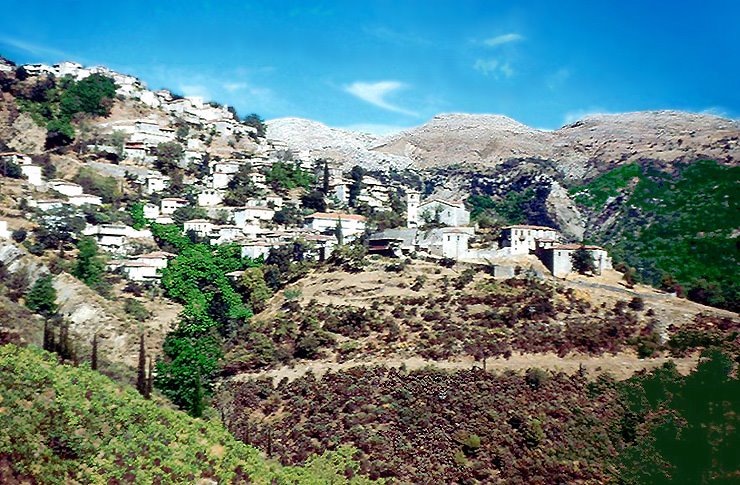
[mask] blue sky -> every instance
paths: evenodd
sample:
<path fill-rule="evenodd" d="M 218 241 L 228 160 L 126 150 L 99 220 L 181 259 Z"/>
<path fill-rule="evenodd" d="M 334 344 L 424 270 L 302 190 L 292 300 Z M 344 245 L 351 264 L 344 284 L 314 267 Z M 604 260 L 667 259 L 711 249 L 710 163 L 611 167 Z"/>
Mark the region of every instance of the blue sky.
<path fill-rule="evenodd" d="M 439 112 L 501 113 L 534 127 L 554 129 L 587 113 L 664 109 L 706 111 L 736 118 L 740 112 L 740 1 L 559 1 L 337 1 L 333 2 L 245 1 L 70 1 L 0 0 L 0 53 L 20 63 L 75 60 L 84 64 L 101 64 L 141 78 L 153 89 L 165 87 L 185 95 L 199 95 L 236 107 L 241 114 L 256 112 L 267 118 L 294 116 L 311 118 L 338 127 L 362 128 L 378 132 L 421 124 Z"/>

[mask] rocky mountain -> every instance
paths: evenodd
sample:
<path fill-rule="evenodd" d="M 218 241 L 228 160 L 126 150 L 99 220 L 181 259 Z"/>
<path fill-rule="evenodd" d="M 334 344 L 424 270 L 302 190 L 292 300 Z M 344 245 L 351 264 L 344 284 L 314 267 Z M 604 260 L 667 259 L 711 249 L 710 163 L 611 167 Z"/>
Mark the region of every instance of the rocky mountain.
<path fill-rule="evenodd" d="M 502 115 L 440 114 L 421 126 L 384 138 L 331 128 L 317 122 L 294 118 L 279 119 L 268 122 L 268 136 L 285 141 L 292 149 L 317 151 L 326 156 L 332 156 L 348 164 L 358 164 L 371 168 L 378 168 L 379 164 L 423 169 L 462 165 L 489 169 L 513 160 L 531 159 L 552 162 L 557 177 L 569 182 L 593 177 L 619 164 L 644 159 L 664 161 L 689 160 L 705 158 L 727 163 L 740 158 L 740 122 L 712 115 L 672 111 L 649 111 L 631 113 L 590 116 L 554 131 L 537 130 Z"/>
<path fill-rule="evenodd" d="M 317 121 L 299 118 L 290 117 L 270 120 L 267 123 L 267 138 L 283 141 L 292 150 L 298 152 L 309 152 L 312 157 L 323 157 L 330 158 L 343 163 L 347 169 L 359 164 L 369 169 L 405 168 L 411 165 L 412 160 L 404 155 L 396 155 L 374 150 L 384 139 L 375 135 L 330 127 Z"/>

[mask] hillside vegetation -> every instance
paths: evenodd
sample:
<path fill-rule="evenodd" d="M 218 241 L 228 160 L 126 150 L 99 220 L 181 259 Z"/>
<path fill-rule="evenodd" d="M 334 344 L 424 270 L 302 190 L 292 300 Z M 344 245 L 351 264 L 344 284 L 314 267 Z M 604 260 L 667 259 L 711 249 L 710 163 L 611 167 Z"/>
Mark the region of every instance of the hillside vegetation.
<path fill-rule="evenodd" d="M 357 367 L 316 378 L 313 374 L 274 386 L 270 379 L 231 382 L 224 386 L 220 401 L 232 432 L 241 439 L 259 446 L 268 446 L 287 463 L 299 463 L 309 454 L 340 443 L 352 443 L 360 449 L 361 470 L 373 477 L 387 477 L 394 483 L 491 483 L 524 484 L 579 483 L 667 484 L 732 483 L 740 472 L 735 451 L 740 445 L 737 427 L 740 408 L 740 391 L 732 355 L 711 351 L 690 376 L 680 376 L 673 362 L 620 383 L 604 375 L 590 383 L 583 372 L 572 376 L 530 368 L 522 376 L 509 371 L 499 375 L 478 370 L 447 372 L 431 368 L 412 371 L 380 367 Z"/>
<path fill-rule="evenodd" d="M 345 448 L 309 460 L 304 467 L 284 467 L 262 456 L 260 452 L 235 440 L 219 424 L 192 418 L 144 399 L 132 388 L 118 386 L 106 377 L 83 366 L 79 368 L 58 364 L 54 355 L 35 349 L 6 345 L 0 347 L 0 483 L 189 483 L 208 478 L 224 483 L 365 483 L 365 479 L 353 475 L 358 466 L 350 460 L 354 450 Z"/>
<path fill-rule="evenodd" d="M 645 282 L 671 290 L 686 291 L 689 297 L 696 301 L 737 311 L 740 298 L 740 274 L 737 231 L 740 206 L 740 167 L 721 165 L 713 161 L 700 161 L 690 164 L 675 164 L 671 170 L 652 163 L 634 164 L 622 166 L 596 178 L 586 185 L 571 190 L 572 197 L 591 215 L 593 230 L 590 235 L 591 239 L 608 247 L 617 261 L 621 261 L 632 267 Z"/>

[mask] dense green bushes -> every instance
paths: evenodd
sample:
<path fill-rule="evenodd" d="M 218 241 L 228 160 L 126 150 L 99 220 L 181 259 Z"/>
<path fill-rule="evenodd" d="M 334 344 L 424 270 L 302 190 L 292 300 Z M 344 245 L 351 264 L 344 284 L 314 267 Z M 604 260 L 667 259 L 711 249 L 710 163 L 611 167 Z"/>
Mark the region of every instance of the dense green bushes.
<path fill-rule="evenodd" d="M 0 347 L 0 483 L 191 483 L 210 478 L 220 483 L 249 482 L 266 484 L 273 483 L 364 483 L 368 482 L 355 474 L 359 465 L 351 460 L 355 450 L 343 448 L 312 459 L 303 467 L 284 467 L 262 457 L 260 452 L 233 439 L 218 423 L 194 419 L 144 399 L 131 387 L 122 388 L 104 376 L 88 369 L 59 365 L 53 355 L 37 350 L 5 345 Z"/>
<path fill-rule="evenodd" d="M 616 215 L 614 224 L 598 225 L 589 236 L 594 240 L 608 246 L 616 260 L 626 263 L 642 280 L 659 287 L 663 281 L 671 280 L 687 289 L 688 297 L 701 303 L 737 310 L 740 300 L 740 261 L 736 235 L 737 215 L 740 208 L 740 167 L 720 165 L 713 161 L 700 161 L 690 164 L 675 164 L 672 172 L 648 163 L 640 165 L 632 164 L 620 167 L 597 178 L 585 186 L 574 188 L 571 192 L 584 209 L 599 214 L 606 210 Z M 613 202 L 607 207 L 602 206 L 609 197 Z"/>

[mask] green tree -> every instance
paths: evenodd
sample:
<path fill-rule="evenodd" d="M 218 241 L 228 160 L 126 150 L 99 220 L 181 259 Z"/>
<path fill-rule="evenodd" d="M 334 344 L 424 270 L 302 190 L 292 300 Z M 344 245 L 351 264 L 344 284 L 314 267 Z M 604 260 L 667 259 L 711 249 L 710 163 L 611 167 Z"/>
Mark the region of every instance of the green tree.
<path fill-rule="evenodd" d="M 59 101 L 60 117 L 70 120 L 76 113 L 84 113 L 101 116 L 108 116 L 110 105 L 109 101 L 115 97 L 116 85 L 112 79 L 100 74 L 94 74 L 71 84 L 62 94 Z"/>
<path fill-rule="evenodd" d="M 244 293 L 246 299 L 249 303 L 254 313 L 261 312 L 265 307 L 267 302 L 273 295 L 272 291 L 268 286 L 265 281 L 263 270 L 258 267 L 245 269 L 240 281 L 240 286 Z"/>
<path fill-rule="evenodd" d="M 247 115 L 241 120 L 244 125 L 250 126 L 256 129 L 257 137 L 263 138 L 266 133 L 266 126 L 263 119 L 256 113 L 252 113 Z"/>
<path fill-rule="evenodd" d="M 53 285 L 52 276 L 48 274 L 39 277 L 29 291 L 25 299 L 27 307 L 33 311 L 42 315 L 47 319 L 56 314 L 58 308 L 56 304 L 57 293 Z"/>
<path fill-rule="evenodd" d="M 72 274 L 89 286 L 94 287 L 101 282 L 102 278 L 105 273 L 105 263 L 98 253 L 98 246 L 94 239 L 90 237 L 84 237 L 77 243 L 78 254 L 76 263 L 73 269 Z"/>
<path fill-rule="evenodd" d="M 147 225 L 147 221 L 144 215 L 144 202 L 134 202 L 129 205 L 127 210 L 132 220 L 132 227 L 137 230 L 143 229 Z"/>
<path fill-rule="evenodd" d="M 184 155 L 184 150 L 181 144 L 174 142 L 162 142 L 157 145 L 153 151 L 156 158 L 155 165 L 157 169 L 165 173 L 167 173 L 178 168 L 180 160 L 181 161 Z"/>
<path fill-rule="evenodd" d="M 357 199 L 361 193 L 362 187 L 362 179 L 366 172 L 362 167 L 356 165 L 351 169 L 350 177 L 353 181 L 349 188 L 348 203 L 350 207 L 355 207 L 357 204 Z"/>
<path fill-rule="evenodd" d="M 316 190 L 307 193 L 302 196 L 301 200 L 303 207 L 316 211 L 323 212 L 327 210 L 327 204 L 325 199 L 325 195 L 322 191 Z"/>
<path fill-rule="evenodd" d="M 154 382 L 155 386 L 159 389 L 178 406 L 196 417 L 201 417 L 204 408 L 203 399 L 204 395 L 210 394 L 222 353 L 218 337 L 212 333 L 192 333 L 186 328 L 190 325 L 186 322 L 181 322 L 181 327 L 178 331 L 168 334 L 163 345 L 164 359 L 158 361 L 156 367 L 157 371 Z"/>
<path fill-rule="evenodd" d="M 257 188 L 252 180 L 251 175 L 253 170 L 250 164 L 243 164 L 234 175 L 234 176 L 229 182 L 225 196 L 224 201 L 227 205 L 234 206 L 240 206 L 245 205 L 248 200 L 255 197 L 261 196 L 263 193 L 262 189 Z"/>
<path fill-rule="evenodd" d="M 592 254 L 590 250 L 586 249 L 586 247 L 582 245 L 572 253 L 571 258 L 572 266 L 574 270 L 581 274 L 594 273 L 596 269 Z"/>

